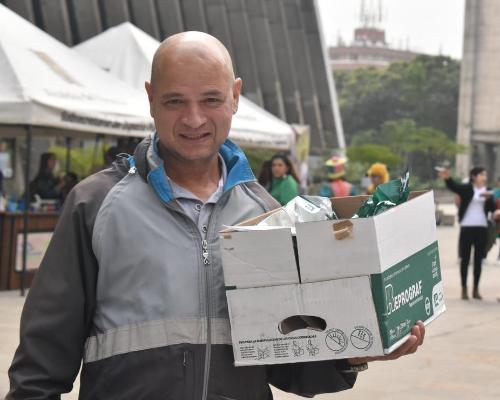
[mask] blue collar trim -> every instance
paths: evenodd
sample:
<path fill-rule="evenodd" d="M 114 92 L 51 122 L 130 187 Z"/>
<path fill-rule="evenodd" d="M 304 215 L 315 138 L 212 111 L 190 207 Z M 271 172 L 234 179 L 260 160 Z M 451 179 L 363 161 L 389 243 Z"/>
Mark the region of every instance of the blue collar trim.
<path fill-rule="evenodd" d="M 148 180 L 153 187 L 156 192 L 160 197 L 163 201 L 168 202 L 172 201 L 174 198 L 173 191 L 169 181 L 166 175 L 165 170 L 163 164 L 152 171 L 148 175 Z"/>
<path fill-rule="evenodd" d="M 131 169 L 135 167 L 136 167 L 135 157 L 133 155 L 129 155 L 127 158 L 129 165 L 129 169 Z"/>
<path fill-rule="evenodd" d="M 248 182 L 255 181 L 256 179 L 245 155 L 241 148 L 229 139 L 228 138 L 220 148 L 220 153 L 226 164 L 228 172 L 227 179 L 223 188 L 224 192 L 231 189 L 237 185 Z"/>
<path fill-rule="evenodd" d="M 244 152 L 234 143 L 231 140 L 227 139 L 220 148 L 220 154 L 224 160 L 227 170 L 227 178 L 222 191 L 225 192 L 240 184 L 256 180 Z M 166 173 L 163 162 L 148 174 L 148 181 L 162 200 L 166 202 L 171 202 L 174 198 L 173 191 Z M 158 155 L 156 141 L 153 139 L 152 143 L 155 154 Z"/>

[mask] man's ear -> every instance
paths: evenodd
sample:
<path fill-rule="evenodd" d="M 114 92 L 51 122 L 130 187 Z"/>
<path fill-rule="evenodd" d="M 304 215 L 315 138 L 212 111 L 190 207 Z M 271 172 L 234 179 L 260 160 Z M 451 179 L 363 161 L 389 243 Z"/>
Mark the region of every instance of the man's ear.
<path fill-rule="evenodd" d="M 233 84 L 233 113 L 234 115 L 237 111 L 239 102 L 239 99 L 243 83 L 241 78 L 236 78 Z"/>
<path fill-rule="evenodd" d="M 150 114 L 154 119 L 153 110 L 153 90 L 151 82 L 145 81 L 145 90 L 146 90 L 150 106 Z"/>

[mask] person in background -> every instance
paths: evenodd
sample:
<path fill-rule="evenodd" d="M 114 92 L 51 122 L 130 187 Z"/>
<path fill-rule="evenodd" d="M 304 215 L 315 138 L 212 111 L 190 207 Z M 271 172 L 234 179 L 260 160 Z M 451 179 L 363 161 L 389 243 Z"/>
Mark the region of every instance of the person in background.
<path fill-rule="evenodd" d="M 35 199 L 35 195 L 39 195 L 41 199 L 54 200 L 58 200 L 60 197 L 60 179 L 55 176 L 54 173 L 57 161 L 55 154 L 50 152 L 46 152 L 41 155 L 39 169 L 37 174 L 33 181 L 30 184 L 30 196 L 32 201 Z"/>
<path fill-rule="evenodd" d="M 1 169 L 0 170 L 0 212 L 1 212 L 5 211 L 6 205 L 6 200 L 4 196 L 3 189 L 3 173 Z"/>
<path fill-rule="evenodd" d="M 367 193 L 368 189 L 372 183 L 371 180 L 370 175 L 369 177 L 368 172 L 366 172 L 364 176 L 361 178 L 360 185 L 360 191 L 363 193 Z"/>
<path fill-rule="evenodd" d="M 0 168 L 0 196 L 4 195 L 3 194 L 3 182 L 4 176 L 2 171 Z"/>
<path fill-rule="evenodd" d="M 105 151 L 104 156 L 104 168 L 109 168 L 116 159 L 118 155 L 118 154 L 123 153 L 119 148 L 115 146 L 111 146 Z"/>
<path fill-rule="evenodd" d="M 271 161 L 269 160 L 265 160 L 262 164 L 258 179 L 259 184 L 264 187 L 267 191 L 270 191 L 273 175 L 272 177 Z"/>
<path fill-rule="evenodd" d="M 345 180 L 347 159 L 345 157 L 333 156 L 325 162 L 326 176 L 328 181 L 321 186 L 319 195 L 325 197 L 342 197 L 351 196 L 356 194 L 353 185 Z"/>
<path fill-rule="evenodd" d="M 72 189 L 78 182 L 78 177 L 75 173 L 71 172 L 67 172 L 63 177 L 61 181 L 61 187 L 60 194 L 61 204 L 63 204 L 69 193 Z"/>
<path fill-rule="evenodd" d="M 469 263 L 472 249 L 474 246 L 474 263 L 473 298 L 481 301 L 482 298 L 479 292 L 479 284 L 481 273 L 483 260 L 486 255 L 487 229 L 488 223 L 488 213 L 492 212 L 496 209 L 492 193 L 487 187 L 487 171 L 482 167 L 475 167 L 470 170 L 469 179 L 469 183 L 462 184 L 455 181 L 452 177 L 448 168 L 438 173 L 445 181 L 447 188 L 457 194 L 460 198 L 458 214 L 460 225 L 459 250 L 462 291 L 461 297 L 465 300 L 469 299 L 467 288 L 467 279 Z"/>
<path fill-rule="evenodd" d="M 388 182 L 390 178 L 388 170 L 386 165 L 382 163 L 373 163 L 367 172 L 369 177 L 371 178 L 371 184 L 368 188 L 367 193 L 370 195 L 374 193 L 378 185 Z"/>
<path fill-rule="evenodd" d="M 294 198 L 299 195 L 299 180 L 294 167 L 287 155 L 283 153 L 277 153 L 270 160 L 271 164 L 272 180 L 271 182 L 270 193 L 281 205 L 285 205 Z"/>
<path fill-rule="evenodd" d="M 496 210 L 493 217 L 496 222 L 497 228 L 497 238 L 500 238 L 500 177 L 498 177 L 497 180 L 495 189 L 493 191 L 493 196 L 496 208 Z M 497 259 L 500 260 L 500 249 L 499 252 Z"/>

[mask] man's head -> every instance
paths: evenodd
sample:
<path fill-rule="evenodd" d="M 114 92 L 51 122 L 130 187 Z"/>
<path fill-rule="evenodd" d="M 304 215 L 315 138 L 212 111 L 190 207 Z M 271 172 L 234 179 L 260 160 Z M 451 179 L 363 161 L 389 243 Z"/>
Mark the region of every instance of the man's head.
<path fill-rule="evenodd" d="M 201 32 L 184 32 L 169 37 L 162 42 L 155 54 L 152 65 L 151 82 L 145 82 L 150 104 L 150 113 L 154 119 L 160 142 L 161 151 L 170 159 L 182 162 L 205 162 L 216 158 L 220 147 L 227 137 L 230 129 L 232 116 L 237 110 L 242 83 L 241 79 L 235 79 L 230 55 L 222 43 L 212 36 Z"/>

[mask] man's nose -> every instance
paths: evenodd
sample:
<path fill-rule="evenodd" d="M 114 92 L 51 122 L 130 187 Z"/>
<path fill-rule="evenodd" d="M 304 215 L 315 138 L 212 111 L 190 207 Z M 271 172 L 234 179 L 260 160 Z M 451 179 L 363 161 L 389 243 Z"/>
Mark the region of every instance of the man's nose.
<path fill-rule="evenodd" d="M 183 116 L 182 122 L 187 126 L 191 128 L 196 129 L 200 127 L 205 123 L 207 119 L 201 107 L 197 104 L 192 104 L 187 107 Z"/>

